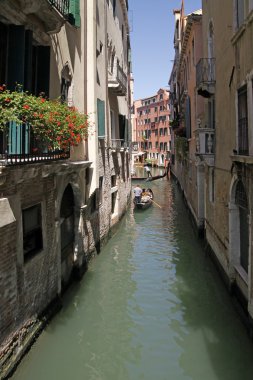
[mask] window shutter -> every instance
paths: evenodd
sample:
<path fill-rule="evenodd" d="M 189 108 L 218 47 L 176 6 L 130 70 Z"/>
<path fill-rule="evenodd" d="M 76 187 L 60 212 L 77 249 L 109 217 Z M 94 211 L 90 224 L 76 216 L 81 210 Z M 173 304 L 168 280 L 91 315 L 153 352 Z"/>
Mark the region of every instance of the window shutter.
<path fill-rule="evenodd" d="M 9 123 L 8 144 L 8 154 L 28 154 L 30 150 L 30 128 L 28 124 L 18 124 L 15 122 L 11 122 Z"/>
<path fill-rule="evenodd" d="M 99 99 L 97 99 L 97 113 L 98 131 L 98 136 L 100 137 L 104 137 L 105 135 L 105 102 Z"/>
<path fill-rule="evenodd" d="M 70 14 L 72 15 L 73 19 L 73 23 L 76 27 L 80 27 L 81 23 L 80 14 L 80 0 L 70 0 Z"/>

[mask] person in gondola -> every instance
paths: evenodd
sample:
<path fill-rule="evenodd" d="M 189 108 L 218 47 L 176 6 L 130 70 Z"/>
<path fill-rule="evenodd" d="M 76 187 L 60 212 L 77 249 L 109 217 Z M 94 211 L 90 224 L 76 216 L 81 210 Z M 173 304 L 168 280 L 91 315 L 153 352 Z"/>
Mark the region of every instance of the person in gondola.
<path fill-rule="evenodd" d="M 141 201 L 141 197 L 143 190 L 140 186 L 141 185 L 137 185 L 133 190 L 133 191 L 135 195 L 134 202 L 136 203 L 140 203 Z"/>

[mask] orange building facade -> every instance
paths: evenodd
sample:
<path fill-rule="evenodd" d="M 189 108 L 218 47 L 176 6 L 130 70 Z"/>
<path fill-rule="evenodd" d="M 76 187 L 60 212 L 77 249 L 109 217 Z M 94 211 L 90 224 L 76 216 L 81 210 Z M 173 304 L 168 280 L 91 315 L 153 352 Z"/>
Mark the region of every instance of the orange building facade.
<path fill-rule="evenodd" d="M 170 114 L 169 101 L 169 91 L 165 89 L 161 88 L 155 95 L 135 101 L 134 104 L 134 113 L 133 134 L 132 139 L 135 150 L 134 158 L 135 162 L 146 163 L 150 164 L 153 166 L 165 166 L 170 157 L 171 145 L 171 137 L 169 119 Z"/>

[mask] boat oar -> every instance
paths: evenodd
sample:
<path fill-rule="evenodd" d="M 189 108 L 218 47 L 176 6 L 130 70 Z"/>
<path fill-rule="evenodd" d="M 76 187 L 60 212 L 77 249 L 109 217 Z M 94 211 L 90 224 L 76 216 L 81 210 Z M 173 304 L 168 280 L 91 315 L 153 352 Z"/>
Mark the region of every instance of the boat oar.
<path fill-rule="evenodd" d="M 150 198 L 152 202 L 160 208 L 163 208 L 151 198 Z"/>

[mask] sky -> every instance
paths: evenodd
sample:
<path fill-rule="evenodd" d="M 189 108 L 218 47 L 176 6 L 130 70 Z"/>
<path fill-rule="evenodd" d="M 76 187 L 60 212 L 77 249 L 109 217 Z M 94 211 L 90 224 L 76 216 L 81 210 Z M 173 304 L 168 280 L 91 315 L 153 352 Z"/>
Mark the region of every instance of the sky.
<path fill-rule="evenodd" d="M 134 80 L 134 100 L 152 96 L 162 87 L 164 88 L 168 87 L 168 82 L 172 66 L 172 61 L 174 57 L 173 36 L 174 38 L 174 20 L 173 9 L 180 9 L 181 5 L 181 0 L 129 0 L 130 39 L 132 52 L 132 68 Z M 201 0 L 185 0 L 185 15 L 201 8 Z"/>

